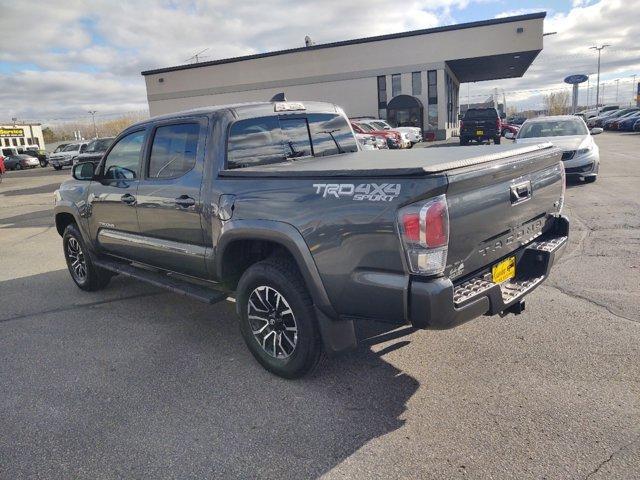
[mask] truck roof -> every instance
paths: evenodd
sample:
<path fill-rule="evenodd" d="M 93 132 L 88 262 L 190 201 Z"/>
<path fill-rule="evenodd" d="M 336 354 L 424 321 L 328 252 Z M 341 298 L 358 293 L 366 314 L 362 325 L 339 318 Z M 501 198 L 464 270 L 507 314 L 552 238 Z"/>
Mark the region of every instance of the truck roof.
<path fill-rule="evenodd" d="M 207 115 L 223 110 L 232 111 L 237 118 L 250 118 L 263 116 L 280 115 L 290 113 L 315 113 L 340 112 L 339 107 L 332 103 L 312 101 L 287 100 L 282 102 L 253 102 L 218 105 L 206 106 L 157 116 L 138 122 L 130 127 L 134 127 L 152 122 L 192 116 Z M 275 105 L 279 103 L 284 104 L 301 103 L 305 109 L 277 112 L 275 110 Z"/>

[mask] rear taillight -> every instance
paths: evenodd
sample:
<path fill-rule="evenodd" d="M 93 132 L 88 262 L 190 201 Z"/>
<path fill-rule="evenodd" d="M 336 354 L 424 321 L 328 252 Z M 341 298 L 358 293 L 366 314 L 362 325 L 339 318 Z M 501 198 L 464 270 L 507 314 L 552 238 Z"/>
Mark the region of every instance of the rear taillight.
<path fill-rule="evenodd" d="M 399 210 L 398 215 L 398 221 L 399 231 L 409 270 L 414 274 L 431 275 L 441 274 L 445 270 L 448 248 L 449 226 L 448 209 L 445 195 L 441 195 L 426 202 L 421 202 L 409 205 Z"/>

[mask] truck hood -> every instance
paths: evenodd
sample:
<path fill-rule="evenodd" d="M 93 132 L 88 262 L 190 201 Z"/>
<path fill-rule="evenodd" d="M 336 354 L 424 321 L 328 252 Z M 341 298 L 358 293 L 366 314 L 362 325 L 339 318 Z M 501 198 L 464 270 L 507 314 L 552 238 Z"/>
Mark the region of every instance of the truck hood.
<path fill-rule="evenodd" d="M 589 135 L 578 135 L 574 136 L 565 136 L 528 138 L 516 138 L 516 144 L 537 144 L 543 142 L 548 142 L 563 150 L 577 150 L 581 148 L 584 148 L 591 143 Z"/>

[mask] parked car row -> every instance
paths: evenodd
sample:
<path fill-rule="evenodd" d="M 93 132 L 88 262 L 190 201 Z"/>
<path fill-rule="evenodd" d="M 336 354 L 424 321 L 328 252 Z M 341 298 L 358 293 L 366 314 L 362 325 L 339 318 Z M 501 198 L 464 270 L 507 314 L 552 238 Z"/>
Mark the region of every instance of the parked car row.
<path fill-rule="evenodd" d="M 97 138 L 89 142 L 83 141 L 60 145 L 48 160 L 55 170 L 60 170 L 66 166 L 71 166 L 79 162 L 85 162 L 90 161 L 95 163 L 99 162 L 103 154 L 109 148 L 115 137 L 105 137 L 101 138 Z"/>
<path fill-rule="evenodd" d="M 411 148 L 417 143 L 422 142 L 422 130 L 417 127 L 393 127 L 386 121 L 379 119 L 366 117 L 362 118 L 350 118 L 352 128 L 357 137 L 364 135 L 374 136 L 377 140 L 378 148 L 388 148 L 392 149 Z"/>
<path fill-rule="evenodd" d="M 602 128 L 606 130 L 610 130 L 612 124 L 616 121 L 633 113 L 640 111 L 640 107 L 630 107 L 626 108 L 612 110 L 609 110 L 595 117 L 590 118 L 586 121 L 589 128 L 597 127 Z"/>

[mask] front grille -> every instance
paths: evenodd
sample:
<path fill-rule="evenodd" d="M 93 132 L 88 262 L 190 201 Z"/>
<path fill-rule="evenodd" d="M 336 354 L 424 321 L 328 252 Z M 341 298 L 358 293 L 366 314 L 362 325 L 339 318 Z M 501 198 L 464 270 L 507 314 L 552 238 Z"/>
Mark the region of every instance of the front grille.
<path fill-rule="evenodd" d="M 575 150 L 570 150 L 572 151 L 564 151 L 562 155 L 562 160 L 564 161 L 572 159 L 575 156 L 576 152 Z"/>
<path fill-rule="evenodd" d="M 590 163 L 584 166 L 576 167 L 565 168 L 565 173 L 570 174 L 590 172 L 591 171 L 593 167 L 593 163 Z"/>

